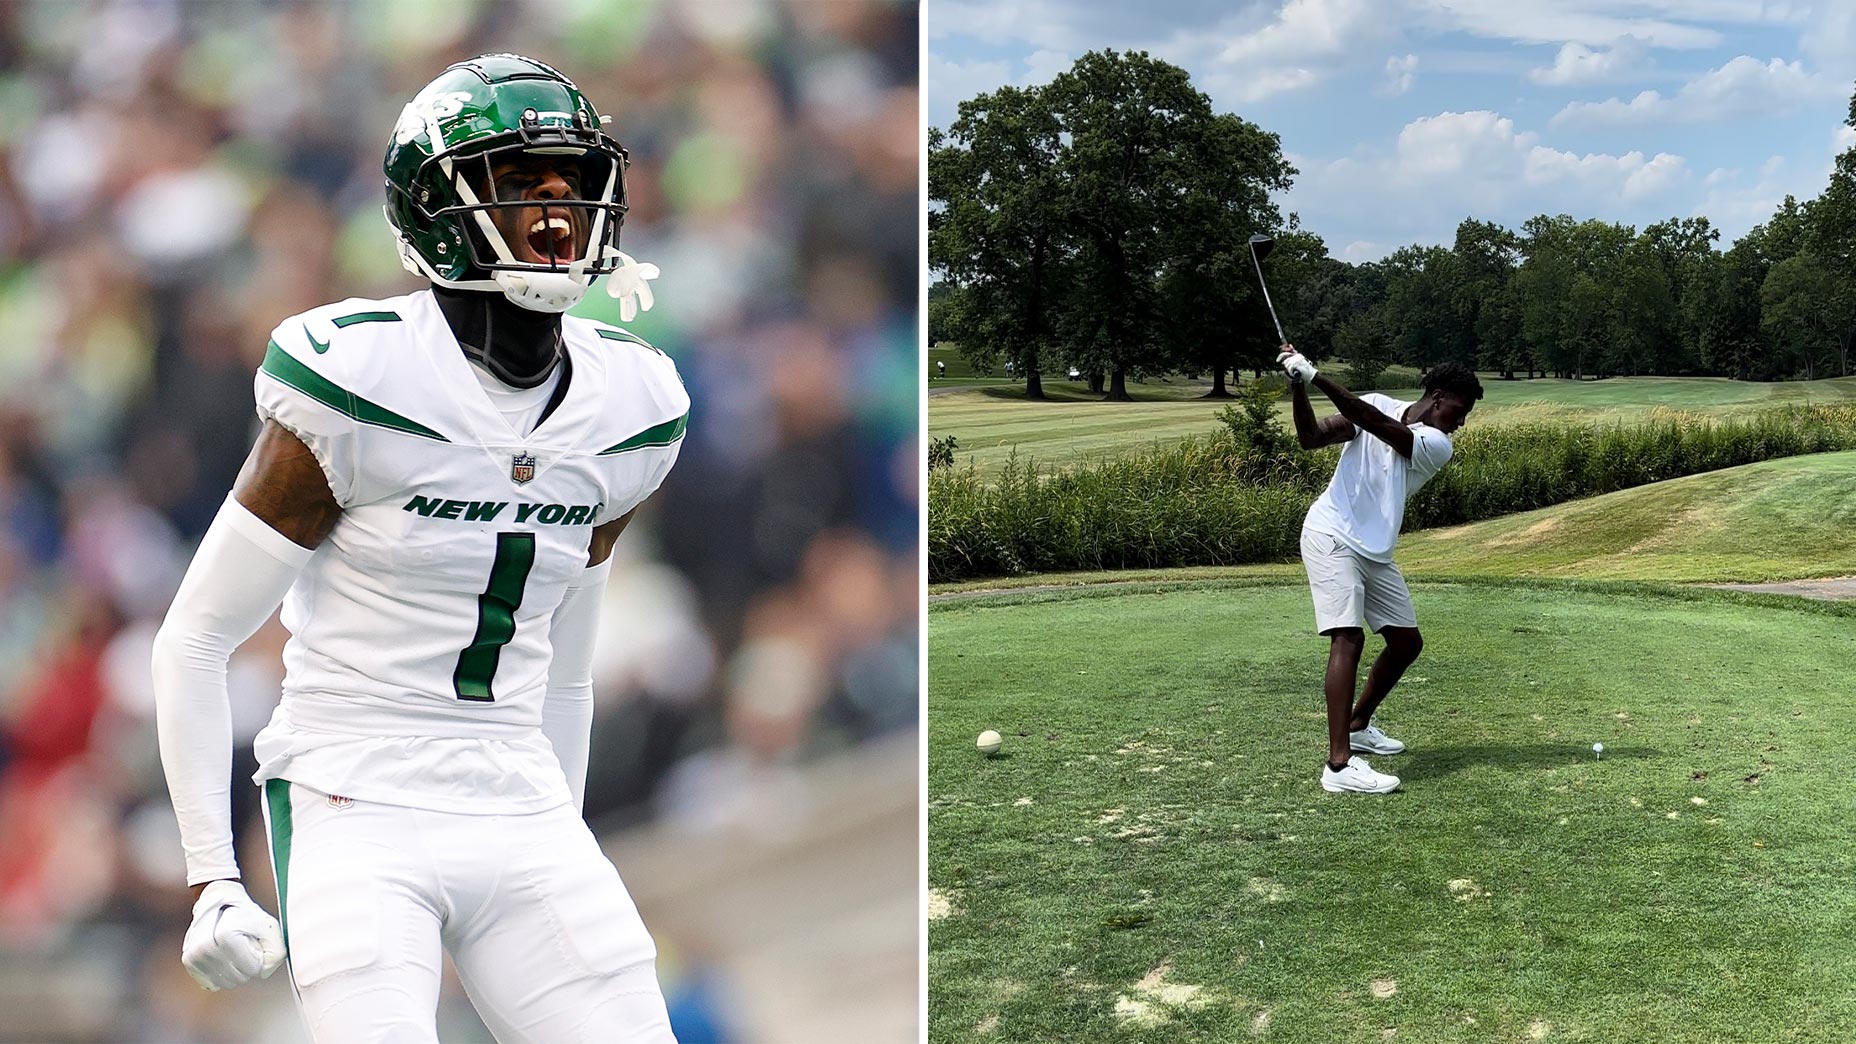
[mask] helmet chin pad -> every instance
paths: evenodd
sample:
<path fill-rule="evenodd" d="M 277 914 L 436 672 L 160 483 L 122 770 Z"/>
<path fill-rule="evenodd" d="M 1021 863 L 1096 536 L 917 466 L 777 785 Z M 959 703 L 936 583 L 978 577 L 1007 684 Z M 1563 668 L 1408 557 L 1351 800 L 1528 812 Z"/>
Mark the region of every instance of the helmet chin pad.
<path fill-rule="evenodd" d="M 560 273 L 513 271 L 496 271 L 491 276 L 507 299 L 518 306 L 534 311 L 548 313 L 561 313 L 570 309 L 583 298 L 591 282 L 591 277 Z"/>

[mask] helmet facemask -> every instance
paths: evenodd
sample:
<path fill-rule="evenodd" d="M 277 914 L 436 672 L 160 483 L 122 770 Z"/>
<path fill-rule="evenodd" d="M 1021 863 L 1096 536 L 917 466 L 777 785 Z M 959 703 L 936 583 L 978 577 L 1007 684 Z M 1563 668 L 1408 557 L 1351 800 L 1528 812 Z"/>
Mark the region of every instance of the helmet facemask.
<path fill-rule="evenodd" d="M 622 146 L 593 126 L 540 126 L 525 115 L 521 128 L 430 157 L 422 164 L 415 180 L 418 198 L 409 200 L 416 220 L 428 223 L 451 218 L 460 230 L 471 268 L 490 278 L 446 280 L 429 270 L 422 273 L 443 285 L 461 289 L 501 291 L 512 302 L 535 311 L 563 312 L 578 302 L 595 277 L 612 272 L 620 263 L 618 238 L 627 209 L 623 171 L 629 160 Z"/>

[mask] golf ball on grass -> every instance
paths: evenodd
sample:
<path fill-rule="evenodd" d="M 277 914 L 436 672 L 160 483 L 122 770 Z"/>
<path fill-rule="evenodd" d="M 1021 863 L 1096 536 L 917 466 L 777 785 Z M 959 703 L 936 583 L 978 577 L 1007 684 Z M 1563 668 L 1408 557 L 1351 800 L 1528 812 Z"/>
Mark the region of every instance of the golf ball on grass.
<path fill-rule="evenodd" d="M 1602 758 L 1602 754 L 1604 750 L 1604 746 L 1601 742 L 1593 744 L 1592 749 L 1596 758 Z"/>
<path fill-rule="evenodd" d="M 997 753 L 1001 747 L 1002 739 L 999 732 L 989 729 L 980 733 L 977 739 L 977 748 L 982 754 L 991 755 Z"/>

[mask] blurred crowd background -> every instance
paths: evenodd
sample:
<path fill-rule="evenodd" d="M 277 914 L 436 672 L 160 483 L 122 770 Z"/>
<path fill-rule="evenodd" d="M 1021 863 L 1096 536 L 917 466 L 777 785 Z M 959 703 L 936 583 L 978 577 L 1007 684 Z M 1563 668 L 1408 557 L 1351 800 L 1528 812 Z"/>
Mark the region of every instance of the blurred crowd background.
<path fill-rule="evenodd" d="M 196 543 L 233 481 L 255 433 L 251 382 L 271 329 L 289 314 L 349 296 L 394 296 L 424 285 L 400 271 L 382 209 L 381 155 L 402 105 L 447 64 L 479 53 L 514 50 L 553 64 L 581 84 L 633 157 L 623 249 L 662 268 L 655 309 L 628 326 L 675 357 L 695 403 L 678 467 L 623 539 L 604 614 L 587 815 L 609 843 L 664 951 L 662 973 L 683 1041 L 915 1039 L 915 738 L 918 698 L 918 9 L 900 0 L 406 0 L 350 3 L 105 0 L 10 0 L 0 4 L 0 1041 L 300 1041 L 283 976 L 228 995 L 199 992 L 177 961 L 190 901 L 155 745 L 148 645 Z M 274 620 L 231 665 L 240 774 L 278 696 L 284 634 Z M 780 894 L 741 903 L 726 922 L 699 916 L 749 879 L 812 895 L 860 896 L 859 922 L 793 934 Z M 859 986 L 866 1004 L 906 973 L 906 988 L 852 1028 L 791 1013 L 771 998 Z M 254 896 L 274 907 L 252 787 L 238 786 L 242 861 Z M 444 1040 L 488 1040 L 448 987 Z M 579 311 L 617 323 L 615 304 L 596 287 Z M 882 983 L 844 981 L 846 948 Z"/>

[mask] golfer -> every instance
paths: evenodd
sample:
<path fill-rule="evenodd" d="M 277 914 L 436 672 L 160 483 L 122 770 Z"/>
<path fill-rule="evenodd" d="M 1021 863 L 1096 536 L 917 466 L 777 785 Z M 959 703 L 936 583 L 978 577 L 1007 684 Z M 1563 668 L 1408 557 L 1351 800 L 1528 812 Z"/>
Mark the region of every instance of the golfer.
<path fill-rule="evenodd" d="M 1277 359 L 1291 379 L 1295 430 L 1304 449 L 1345 443 L 1332 480 L 1305 517 L 1300 546 L 1313 597 L 1317 630 L 1331 640 L 1324 687 L 1328 722 L 1328 754 L 1320 785 L 1329 792 L 1389 793 L 1399 787 L 1399 777 L 1377 771 L 1355 752 L 1393 756 L 1407 748 L 1371 723 L 1375 711 L 1422 650 L 1422 641 L 1407 586 L 1392 557 L 1407 501 L 1452 458 L 1451 434 L 1460 428 L 1484 390 L 1473 372 L 1460 364 L 1439 365 L 1423 377 L 1424 394 L 1414 403 L 1372 393 L 1359 397 L 1323 375 L 1287 343 Z M 1356 703 L 1354 696 L 1367 626 L 1385 638 L 1385 648 L 1375 660 Z M 1331 400 L 1339 413 L 1317 420 L 1307 395 L 1311 383 Z"/>

